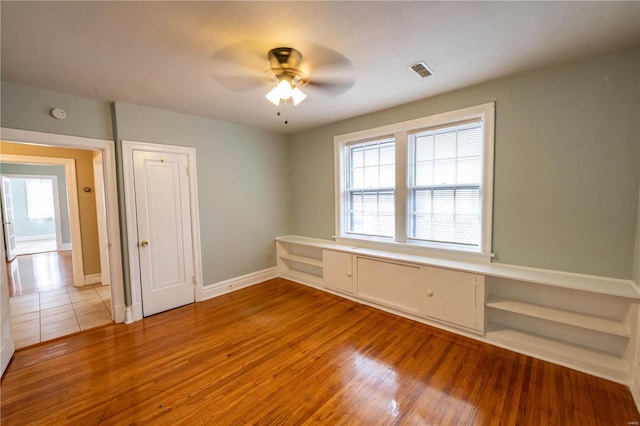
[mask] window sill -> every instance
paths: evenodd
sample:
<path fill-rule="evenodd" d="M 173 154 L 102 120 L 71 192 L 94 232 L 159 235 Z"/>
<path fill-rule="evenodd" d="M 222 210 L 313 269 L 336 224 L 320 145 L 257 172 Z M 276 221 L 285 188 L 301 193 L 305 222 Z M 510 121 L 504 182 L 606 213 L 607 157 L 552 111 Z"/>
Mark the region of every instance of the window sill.
<path fill-rule="evenodd" d="M 386 241 L 381 239 L 370 237 L 361 238 L 346 236 L 341 236 L 333 238 L 338 244 L 351 246 L 355 249 L 364 248 L 362 249 L 382 250 L 401 254 L 424 257 L 475 263 L 490 263 L 495 254 L 492 253 L 484 253 L 447 248 L 438 248 L 432 247 L 416 242 L 401 243 L 390 240 Z"/>

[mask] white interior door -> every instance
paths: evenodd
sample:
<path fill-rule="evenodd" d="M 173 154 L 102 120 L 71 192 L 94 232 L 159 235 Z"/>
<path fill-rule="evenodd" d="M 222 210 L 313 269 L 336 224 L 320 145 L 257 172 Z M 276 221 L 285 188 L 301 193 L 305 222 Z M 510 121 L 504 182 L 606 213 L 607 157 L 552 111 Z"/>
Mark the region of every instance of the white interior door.
<path fill-rule="evenodd" d="M 195 301 L 193 258 L 188 171 L 188 156 L 184 154 L 146 151 L 133 151 L 137 227 L 143 314 L 147 316 L 190 303 Z"/>
<path fill-rule="evenodd" d="M 8 177 L 2 176 L 2 184 L 0 188 L 2 193 L 3 207 L 2 211 L 3 221 L 3 229 L 5 241 L 6 257 L 10 262 L 16 255 L 16 247 L 14 227 L 14 222 L 13 205 L 10 180 Z"/>
<path fill-rule="evenodd" d="M 3 374 L 15 350 L 14 342 L 12 337 L 10 319 L 10 305 L 8 287 L 7 265 L 4 261 L 5 251 L 4 246 L 0 244 L 1 255 L 0 260 L 2 266 L 0 269 L 0 376 Z"/>

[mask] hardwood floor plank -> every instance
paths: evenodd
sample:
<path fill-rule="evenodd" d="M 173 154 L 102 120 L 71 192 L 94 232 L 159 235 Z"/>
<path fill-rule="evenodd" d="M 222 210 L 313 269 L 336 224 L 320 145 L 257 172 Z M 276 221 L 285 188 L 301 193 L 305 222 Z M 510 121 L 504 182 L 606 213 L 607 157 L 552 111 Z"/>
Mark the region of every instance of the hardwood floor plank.
<path fill-rule="evenodd" d="M 226 424 L 378 424 L 581 425 L 626 424 L 640 419 L 629 390 L 624 386 L 424 325 L 284 280 L 276 279 L 223 296 L 149 317 L 130 325 L 118 324 L 88 331 L 18 351 L 2 379 L 1 419 L 3 424 Z"/>

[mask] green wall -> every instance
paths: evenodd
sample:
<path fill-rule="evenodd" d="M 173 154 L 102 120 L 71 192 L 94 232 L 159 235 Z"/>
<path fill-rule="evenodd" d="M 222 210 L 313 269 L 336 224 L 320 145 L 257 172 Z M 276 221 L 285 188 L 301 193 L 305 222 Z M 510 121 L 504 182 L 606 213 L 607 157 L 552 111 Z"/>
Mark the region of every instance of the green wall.
<path fill-rule="evenodd" d="M 74 136 L 108 140 L 113 140 L 111 111 L 109 103 L 101 101 L 77 97 L 42 89 L 19 85 L 3 81 L 0 92 L 0 120 L 2 127 Z M 54 119 L 49 112 L 55 107 L 62 107 L 67 113 L 67 117 L 62 120 Z"/>
<path fill-rule="evenodd" d="M 136 105 L 103 102 L 2 82 L 0 123 L 3 127 L 112 140 L 127 140 L 196 147 L 202 247 L 205 285 L 275 266 L 273 237 L 289 233 L 329 239 L 334 233 L 333 136 L 492 101 L 496 101 L 496 126 L 493 249 L 497 262 L 624 278 L 638 277 L 639 251 L 634 249 L 639 199 L 640 48 L 634 48 L 559 66 L 528 72 L 287 136 L 253 128 Z M 49 114 L 51 107 L 63 107 L 69 115 L 66 120 L 54 120 Z"/>
<path fill-rule="evenodd" d="M 275 266 L 275 237 L 288 233 L 289 216 L 288 163 L 286 136 L 249 127 L 141 106 L 115 103 L 116 132 L 118 139 L 125 140 L 195 147 L 197 166 L 204 286 Z"/>
<path fill-rule="evenodd" d="M 334 174 L 333 139 L 336 135 L 426 116 L 492 101 L 496 101 L 496 121 L 494 193 L 493 248 L 496 255 L 495 262 L 631 279 L 634 263 L 634 246 L 638 205 L 639 165 L 639 49 L 638 47 L 581 61 L 513 76 L 347 120 L 292 135 L 289 148 L 292 189 L 291 230 L 293 234 L 329 239 L 334 233 Z"/>
<path fill-rule="evenodd" d="M 275 266 L 275 237 L 288 233 L 290 198 L 288 188 L 288 160 L 286 137 L 273 132 L 151 108 L 118 103 L 114 104 L 71 96 L 2 81 L 0 123 L 3 127 L 101 139 L 117 139 L 116 146 L 117 155 L 121 156 L 119 139 L 196 147 L 204 286 Z M 56 106 L 64 108 L 69 116 L 64 120 L 57 120 L 50 116 L 50 110 Z M 127 303 L 130 299 L 127 271 L 129 266 L 123 263 Z M 117 165 L 119 193 L 123 190 L 120 161 Z M 123 250 L 126 259 L 126 246 Z"/>

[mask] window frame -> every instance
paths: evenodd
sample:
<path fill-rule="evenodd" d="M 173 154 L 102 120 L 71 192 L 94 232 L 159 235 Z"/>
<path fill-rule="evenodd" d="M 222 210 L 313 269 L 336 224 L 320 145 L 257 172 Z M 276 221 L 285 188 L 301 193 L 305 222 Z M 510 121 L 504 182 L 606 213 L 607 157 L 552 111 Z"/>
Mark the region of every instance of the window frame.
<path fill-rule="evenodd" d="M 389 236 L 380 234 L 368 234 L 364 232 L 360 233 L 350 230 L 350 219 L 353 212 L 353 204 L 350 202 L 351 196 L 359 192 L 364 196 L 365 193 L 373 194 L 374 192 L 378 198 L 381 193 L 392 192 L 395 207 L 395 199 L 396 179 L 394 178 L 394 186 L 387 186 L 381 185 L 379 181 L 376 187 L 368 187 L 356 188 L 352 186 L 352 173 L 345 175 L 344 189 L 345 193 L 344 201 L 345 205 L 345 234 L 349 235 L 353 235 L 357 238 L 362 237 L 370 237 L 379 238 L 385 240 L 393 240 L 394 235 Z M 362 168 L 370 167 L 365 165 L 366 151 L 368 145 L 378 144 L 378 155 L 380 155 L 380 145 L 388 143 L 392 143 L 394 147 L 394 160 L 393 165 L 395 174 L 395 140 L 392 135 L 387 137 L 377 138 L 370 140 L 352 142 L 344 145 L 345 171 L 353 172 L 354 167 L 351 163 L 351 153 L 354 147 L 359 146 L 363 147 L 363 164 Z M 378 179 L 380 176 L 380 168 L 390 164 L 382 164 L 378 161 L 377 167 L 378 169 Z M 395 221 L 395 209 L 391 214 Z"/>
<path fill-rule="evenodd" d="M 384 249 L 431 254 L 438 256 L 450 254 L 475 257 L 479 256 L 488 260 L 493 256 L 491 252 L 492 238 L 495 115 L 495 101 L 483 104 L 428 116 L 421 118 L 336 136 L 334 138 L 335 227 L 335 240 L 340 243 Z M 450 126 L 478 120 L 483 121 L 483 145 L 481 203 L 481 235 L 478 247 L 465 247 L 459 244 L 437 243 L 407 238 L 410 223 L 409 170 L 408 157 L 409 135 L 418 131 Z M 395 169 L 396 176 L 395 199 L 395 238 L 379 237 L 347 233 L 348 220 L 346 183 L 348 171 L 346 167 L 348 163 L 346 157 L 349 145 L 394 136 L 396 149 L 395 154 L 396 158 Z"/>

